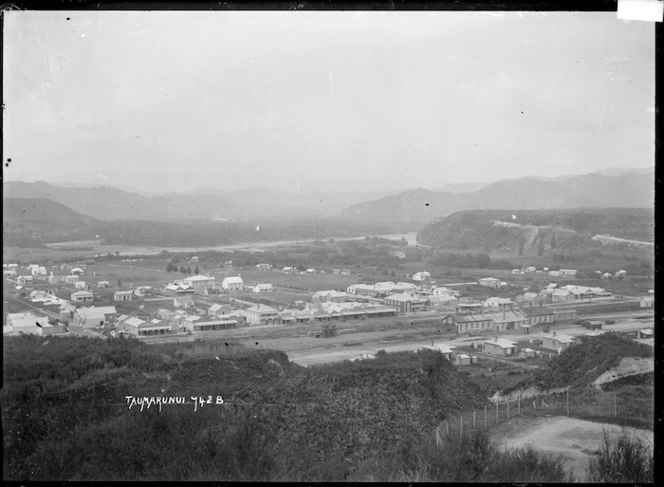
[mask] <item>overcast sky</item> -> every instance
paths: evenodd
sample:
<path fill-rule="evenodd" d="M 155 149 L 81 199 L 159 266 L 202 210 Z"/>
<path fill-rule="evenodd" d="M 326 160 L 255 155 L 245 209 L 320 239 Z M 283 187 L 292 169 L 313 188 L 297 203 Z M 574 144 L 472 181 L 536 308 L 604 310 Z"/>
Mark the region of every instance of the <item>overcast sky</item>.
<path fill-rule="evenodd" d="M 261 187 L 289 191 L 389 191 L 418 187 L 439 188 L 448 183 L 481 182 L 532 175 L 547 176 L 590 172 L 609 167 L 641 168 L 654 165 L 654 24 L 619 20 L 614 13 L 350 12 L 48 12 L 7 11 L 4 30 L 4 156 L 12 161 L 3 171 L 6 180 L 92 183 L 130 186 L 150 191 L 217 187 L 227 189 Z"/>

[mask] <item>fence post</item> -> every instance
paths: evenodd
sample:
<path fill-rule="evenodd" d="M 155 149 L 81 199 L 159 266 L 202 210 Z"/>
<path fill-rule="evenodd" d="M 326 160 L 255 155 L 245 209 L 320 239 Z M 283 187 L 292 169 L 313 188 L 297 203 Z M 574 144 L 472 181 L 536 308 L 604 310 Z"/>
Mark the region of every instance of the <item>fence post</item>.
<path fill-rule="evenodd" d="M 508 398 L 507 405 L 507 419 L 509 419 L 509 410 L 510 402 Z"/>
<path fill-rule="evenodd" d="M 460 418 L 460 437 L 462 440 L 463 436 L 463 416 L 461 413 Z"/>
<path fill-rule="evenodd" d="M 485 405 L 484 411 L 485 409 L 484 422 L 485 430 L 487 430 L 487 406 Z"/>
<path fill-rule="evenodd" d="M 618 393 L 614 392 L 614 417 L 617 417 L 617 394 Z"/>
<path fill-rule="evenodd" d="M 446 420 L 446 431 L 449 436 L 449 422 L 450 421 Z"/>
<path fill-rule="evenodd" d="M 476 412 L 477 411 L 473 410 L 473 430 L 477 429 L 476 428 Z"/>
<path fill-rule="evenodd" d="M 496 402 L 496 424 L 498 424 L 499 419 L 498 406 L 498 402 Z"/>

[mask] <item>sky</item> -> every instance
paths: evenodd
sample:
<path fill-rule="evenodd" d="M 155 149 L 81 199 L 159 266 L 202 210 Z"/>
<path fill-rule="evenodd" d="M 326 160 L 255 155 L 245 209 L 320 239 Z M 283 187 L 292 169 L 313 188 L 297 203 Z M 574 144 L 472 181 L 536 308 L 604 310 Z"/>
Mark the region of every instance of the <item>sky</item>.
<path fill-rule="evenodd" d="M 655 44 L 653 23 L 617 19 L 616 13 L 546 12 L 86 12 L 6 11 L 4 29 L 4 179 L 123 186 L 158 192 L 210 187 L 226 190 L 262 187 L 281 191 L 353 191 L 386 192 L 412 188 L 440 188 L 450 183 L 487 182 L 508 178 L 581 174 L 612 167 L 629 168 L 654 167 Z"/>

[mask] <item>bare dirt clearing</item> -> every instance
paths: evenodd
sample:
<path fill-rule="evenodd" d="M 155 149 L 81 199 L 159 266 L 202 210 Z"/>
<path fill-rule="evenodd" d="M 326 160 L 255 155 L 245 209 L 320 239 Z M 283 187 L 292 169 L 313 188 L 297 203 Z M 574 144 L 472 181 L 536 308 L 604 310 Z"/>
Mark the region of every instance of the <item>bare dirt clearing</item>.
<path fill-rule="evenodd" d="M 589 464 L 589 460 L 600 447 L 603 437 L 604 431 L 613 434 L 620 433 L 623 428 L 614 424 L 600 423 L 558 416 L 542 418 L 516 417 L 491 429 L 492 438 L 499 442 L 506 448 L 525 447 L 529 445 L 538 450 L 556 455 L 561 454 L 565 460 L 565 467 L 568 471 L 573 472 L 575 480 L 582 482 L 586 481 L 586 470 Z M 652 447 L 654 439 L 654 431 L 641 429 L 624 428 L 646 440 Z"/>

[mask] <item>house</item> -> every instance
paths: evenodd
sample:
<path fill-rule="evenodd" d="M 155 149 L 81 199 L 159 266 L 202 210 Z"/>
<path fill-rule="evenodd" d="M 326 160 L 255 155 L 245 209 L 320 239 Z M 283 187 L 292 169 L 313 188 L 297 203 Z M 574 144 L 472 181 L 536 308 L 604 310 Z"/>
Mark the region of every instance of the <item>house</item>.
<path fill-rule="evenodd" d="M 61 305 L 59 309 L 59 315 L 61 319 L 70 320 L 68 319 L 73 319 L 76 308 L 72 303 L 66 302 L 67 303 Z"/>
<path fill-rule="evenodd" d="M 435 287 L 432 291 L 432 295 L 439 297 L 450 297 L 448 296 L 456 297 L 460 295 L 460 293 L 454 290 L 444 287 Z"/>
<path fill-rule="evenodd" d="M 425 346 L 424 348 L 440 352 L 444 355 L 446 359 L 451 360 L 453 351 L 456 347 L 442 342 L 436 342 L 432 341 L 430 346 Z"/>
<path fill-rule="evenodd" d="M 113 296 L 114 301 L 129 301 L 133 299 L 134 294 L 133 290 L 118 290 L 114 292 L 114 298 Z"/>
<path fill-rule="evenodd" d="M 64 276 L 64 282 L 67 284 L 73 284 L 79 281 L 79 276 L 77 275 L 72 275 L 74 274 L 70 275 Z"/>
<path fill-rule="evenodd" d="M 21 286 L 33 285 L 33 276 L 31 275 L 27 275 L 25 276 L 19 276 L 17 279 L 17 284 Z"/>
<path fill-rule="evenodd" d="M 182 308 L 187 309 L 195 307 L 195 301 L 191 295 L 182 295 L 174 297 L 173 302 L 173 306 L 176 308 Z"/>
<path fill-rule="evenodd" d="M 480 278 L 478 281 L 478 284 L 485 287 L 496 288 L 500 287 L 501 283 L 500 280 L 492 277 L 488 277 L 484 278 Z"/>
<path fill-rule="evenodd" d="M 506 310 L 510 309 L 514 306 L 514 302 L 507 298 L 491 297 L 483 302 L 484 307 L 494 308 L 498 308 L 500 310 Z"/>
<path fill-rule="evenodd" d="M 530 267 L 526 267 L 524 270 L 525 273 L 532 273 L 536 272 L 536 267 L 532 266 L 528 266 Z"/>
<path fill-rule="evenodd" d="M 194 292 L 201 293 L 207 290 L 215 288 L 215 283 L 216 279 L 214 277 L 202 275 L 193 275 L 195 276 L 190 276 L 184 279 L 179 282 L 183 287 L 188 287 L 193 288 Z"/>
<path fill-rule="evenodd" d="M 351 273 L 349 269 L 342 269 L 341 271 L 341 275 L 345 276 L 349 276 Z"/>
<path fill-rule="evenodd" d="M 221 304 L 216 303 L 212 305 L 207 309 L 207 317 L 215 317 L 229 314 L 231 309 L 229 306 L 225 306 Z"/>
<path fill-rule="evenodd" d="M 578 271 L 579 270 L 573 269 L 560 269 L 560 275 L 563 276 L 575 277 Z"/>
<path fill-rule="evenodd" d="M 6 323 L 3 327 L 3 334 L 12 335 L 28 334 L 43 335 L 44 328 L 50 326 L 48 322 L 48 317 L 42 316 L 38 316 L 30 312 L 23 313 L 9 313 L 7 316 Z"/>
<path fill-rule="evenodd" d="M 530 358 L 535 357 L 535 351 L 532 349 L 528 348 L 524 348 L 519 351 L 519 355 L 523 357 L 524 358 Z"/>
<path fill-rule="evenodd" d="M 637 338 L 640 339 L 654 338 L 654 330 L 652 329 L 642 329 L 637 331 Z"/>
<path fill-rule="evenodd" d="M 558 334 L 554 331 L 550 334 L 542 335 L 542 343 L 541 348 L 557 351 L 560 354 L 570 346 L 576 342 L 576 338 L 568 335 L 562 334 Z"/>
<path fill-rule="evenodd" d="M 575 297 L 573 293 L 569 290 L 565 288 L 555 289 L 551 294 L 551 298 L 552 302 L 556 303 L 563 302 L 571 302 L 575 301 Z"/>
<path fill-rule="evenodd" d="M 422 271 L 414 274 L 413 273 L 412 279 L 416 281 L 423 281 L 428 280 L 431 276 L 429 272 L 427 271 Z"/>
<path fill-rule="evenodd" d="M 244 287 L 244 282 L 240 276 L 234 276 L 232 277 L 225 277 L 222 282 L 222 289 L 229 291 L 241 291 Z"/>
<path fill-rule="evenodd" d="M 256 265 L 256 267 L 257 269 L 263 271 L 269 271 L 272 269 L 272 265 L 267 263 L 260 263 Z"/>
<path fill-rule="evenodd" d="M 279 315 L 277 310 L 269 306 L 259 304 L 245 310 L 247 314 L 247 321 L 251 324 L 258 325 L 275 324 L 279 323 Z"/>
<path fill-rule="evenodd" d="M 282 271 L 286 273 L 293 273 L 297 271 L 296 267 L 287 266 L 282 268 Z"/>
<path fill-rule="evenodd" d="M 171 333 L 172 327 L 170 323 L 156 319 L 154 319 L 148 322 L 137 317 L 127 318 L 124 323 L 125 331 L 134 336 L 143 336 L 162 335 Z"/>
<path fill-rule="evenodd" d="M 78 267 L 74 267 L 76 268 L 71 269 L 70 274 L 75 275 L 82 275 L 84 274 L 84 270 Z"/>
<path fill-rule="evenodd" d="M 647 296 L 640 299 L 640 307 L 643 308 L 652 308 L 654 305 L 654 297 L 650 296 Z"/>
<path fill-rule="evenodd" d="M 97 288 L 99 289 L 106 288 L 110 288 L 110 282 L 108 281 L 99 281 L 97 284 Z"/>
<path fill-rule="evenodd" d="M 333 269 L 332 272 L 333 275 L 339 275 L 341 271 L 339 270 L 341 269 Z"/>
<path fill-rule="evenodd" d="M 517 268 L 513 269 L 512 269 L 511 273 L 514 274 L 524 274 L 524 271 L 520 269 L 515 269 Z"/>
<path fill-rule="evenodd" d="M 273 285 L 269 283 L 261 284 L 260 283 L 258 284 L 252 288 L 255 293 L 268 292 L 273 292 L 274 290 Z"/>
<path fill-rule="evenodd" d="M 494 355 L 499 356 L 507 356 L 516 354 L 516 342 L 496 337 L 496 338 L 482 342 L 482 352 L 486 354 Z"/>
<path fill-rule="evenodd" d="M 456 366 L 461 366 L 470 365 L 471 363 L 471 356 L 470 356 L 466 354 L 462 353 L 460 354 L 455 354 L 454 357 L 454 362 Z"/>
<path fill-rule="evenodd" d="M 152 294 L 152 287 L 148 286 L 137 286 L 133 291 L 134 295 L 138 297 L 142 297 L 151 296 Z"/>
<path fill-rule="evenodd" d="M 626 270 L 620 270 L 615 273 L 615 277 L 619 278 L 622 277 L 626 276 L 627 273 Z"/>
<path fill-rule="evenodd" d="M 493 330 L 494 326 L 494 323 L 491 318 L 482 313 L 468 313 L 460 314 L 455 314 L 446 315 L 442 320 L 442 323 L 456 326 L 458 334 L 465 333 L 478 333 L 487 330 Z"/>
<path fill-rule="evenodd" d="M 528 325 L 535 326 L 539 324 L 552 323 L 554 322 L 554 312 L 550 309 L 544 306 L 535 306 L 531 307 L 522 307 L 521 310 L 528 319 Z"/>
<path fill-rule="evenodd" d="M 78 281 L 74 283 L 75 290 L 76 289 L 82 290 L 80 289 L 86 289 L 86 282 L 84 281 Z"/>
<path fill-rule="evenodd" d="M 326 302 L 342 302 L 347 300 L 351 296 L 347 293 L 334 290 L 325 290 L 323 291 L 318 291 L 313 294 L 311 299 L 313 303 Z"/>
<path fill-rule="evenodd" d="M 94 307 L 90 307 L 88 308 L 80 308 L 75 311 L 74 316 L 74 322 L 77 326 L 81 326 L 86 328 L 103 327 L 106 323 L 106 317 L 102 310 Z"/>
<path fill-rule="evenodd" d="M 389 306 L 393 306 L 399 313 L 406 313 L 415 312 L 423 308 L 427 301 L 423 299 L 415 297 L 407 293 L 400 293 L 396 294 L 391 294 L 385 298 L 385 303 Z"/>
<path fill-rule="evenodd" d="M 79 303 L 94 302 L 94 296 L 92 292 L 88 291 L 81 290 L 71 294 L 71 301 L 75 303 Z"/>
<path fill-rule="evenodd" d="M 17 275 L 17 271 L 14 269 L 3 269 L 3 277 L 16 277 Z"/>

